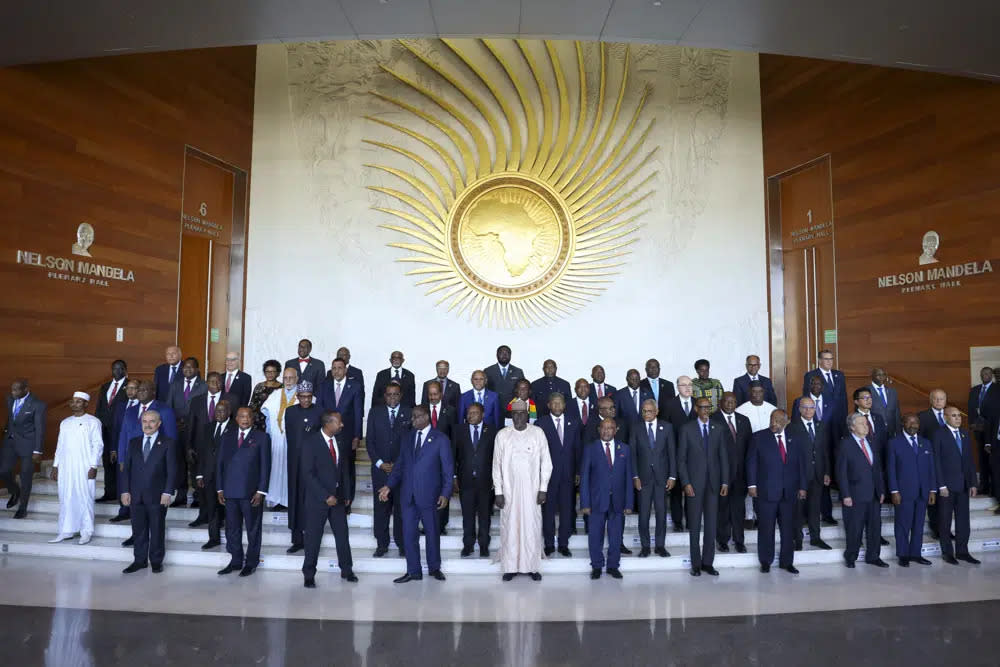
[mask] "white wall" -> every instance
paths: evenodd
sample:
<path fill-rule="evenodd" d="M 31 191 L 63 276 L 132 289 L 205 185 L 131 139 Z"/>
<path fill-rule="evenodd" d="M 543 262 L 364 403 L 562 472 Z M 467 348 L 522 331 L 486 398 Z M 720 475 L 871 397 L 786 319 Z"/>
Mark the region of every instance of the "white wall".
<path fill-rule="evenodd" d="M 587 308 L 545 329 L 493 330 L 443 312 L 396 260 L 406 253 L 385 244 L 402 239 L 378 225 L 394 221 L 369 207 L 385 200 L 364 186 L 386 182 L 361 164 L 385 160 L 384 152 L 362 143 L 361 138 L 384 138 L 386 130 L 362 117 L 367 113 L 387 113 L 387 106 L 367 94 L 374 86 L 385 92 L 393 84 L 377 67 L 377 62 L 402 62 L 407 55 L 387 41 L 260 45 L 258 52 L 250 212 L 246 317 L 246 367 L 257 379 L 264 359 L 290 359 L 301 336 L 314 340 L 314 355 L 328 363 L 339 345 L 351 347 L 354 362 L 373 380 L 393 349 L 401 349 L 420 382 L 434 375 L 434 361 L 444 357 L 452 363 L 452 376 L 466 386 L 472 370 L 494 363 L 494 348 L 507 343 L 514 351 L 513 361 L 532 378 L 541 375 L 542 360 L 551 357 L 559 363 L 559 375 L 570 381 L 587 376 L 593 363 L 604 364 L 610 382 L 623 386 L 625 371 L 653 356 L 660 360 L 664 378 L 693 373 L 692 362 L 701 356 L 712 360 L 712 375 L 727 385 L 742 372 L 745 354 L 759 353 L 768 372 L 765 230 L 758 64 L 756 54 L 633 45 L 632 82 L 653 84 L 653 92 L 643 117 L 658 119 L 647 145 L 658 144 L 654 200 L 624 272 Z M 622 47 L 612 47 L 610 63 L 620 62 Z M 587 44 L 588 58 L 596 54 L 596 46 Z"/>

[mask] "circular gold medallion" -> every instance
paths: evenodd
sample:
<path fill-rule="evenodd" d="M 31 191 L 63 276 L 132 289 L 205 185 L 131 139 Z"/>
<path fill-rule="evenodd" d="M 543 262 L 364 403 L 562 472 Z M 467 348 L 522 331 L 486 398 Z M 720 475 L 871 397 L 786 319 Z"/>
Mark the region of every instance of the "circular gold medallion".
<path fill-rule="evenodd" d="M 536 294 L 544 290 L 561 276 L 572 257 L 575 237 L 571 217 L 562 198 L 546 184 L 528 175 L 508 172 L 492 175 L 470 185 L 455 203 L 449 216 L 447 234 L 449 252 L 462 277 L 478 291 L 498 298 L 515 299 Z"/>

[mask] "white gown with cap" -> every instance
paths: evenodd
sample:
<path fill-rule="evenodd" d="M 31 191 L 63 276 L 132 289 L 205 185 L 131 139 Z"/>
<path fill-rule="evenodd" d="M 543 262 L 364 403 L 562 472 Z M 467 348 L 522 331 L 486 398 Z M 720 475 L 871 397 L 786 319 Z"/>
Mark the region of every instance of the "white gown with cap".
<path fill-rule="evenodd" d="M 102 464 L 103 443 L 101 422 L 93 415 L 85 414 L 79 417 L 71 416 L 63 420 L 60 425 L 53 467 L 58 469 L 58 490 L 59 504 L 58 527 L 60 534 L 70 536 L 78 532 L 83 536 L 93 535 L 94 527 L 96 488 L 96 479 L 88 479 L 89 470 L 98 470 Z"/>

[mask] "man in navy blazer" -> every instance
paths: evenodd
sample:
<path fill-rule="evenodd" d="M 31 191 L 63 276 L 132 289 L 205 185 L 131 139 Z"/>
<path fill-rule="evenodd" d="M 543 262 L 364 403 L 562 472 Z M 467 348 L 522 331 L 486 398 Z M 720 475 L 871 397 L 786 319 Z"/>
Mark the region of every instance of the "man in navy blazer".
<path fill-rule="evenodd" d="M 588 539 L 591 567 L 591 579 L 599 579 L 606 562 L 606 572 L 614 578 L 622 579 L 619 567 L 624 525 L 624 515 L 631 513 L 634 501 L 632 458 L 628 444 L 615 438 L 617 426 L 614 418 L 606 418 L 599 424 L 598 431 L 599 438 L 586 444 L 583 449 L 580 479 L 580 505 L 582 513 L 590 516 Z M 606 561 L 603 550 L 606 534 L 608 549 Z"/>
<path fill-rule="evenodd" d="M 758 500 L 757 511 L 759 526 L 758 554 L 761 572 L 769 572 L 774 558 L 775 521 L 780 525 L 781 546 L 779 556 L 779 567 L 793 574 L 799 573 L 793 564 L 795 537 L 799 501 L 806 498 L 806 460 L 803 442 L 786 431 L 789 420 L 784 410 L 776 409 L 771 414 L 769 429 L 758 431 L 751 438 L 746 457 L 746 471 L 749 495 Z"/>
<path fill-rule="evenodd" d="M 252 395 L 253 386 L 251 376 L 240 369 L 240 354 L 235 351 L 231 351 L 226 354 L 225 361 L 225 371 L 221 373 L 222 388 L 226 395 L 226 398 L 234 409 L 248 405 Z"/>
<path fill-rule="evenodd" d="M 445 405 L 451 407 L 452 410 L 457 412 L 461 393 L 460 383 L 457 382 L 448 377 L 450 370 L 450 363 L 445 360 L 439 360 L 436 364 L 436 376 L 424 382 L 422 389 L 421 403 L 425 405 L 429 403 L 429 389 L 435 383 L 441 391 L 441 402 Z"/>
<path fill-rule="evenodd" d="M 125 360 L 117 359 L 111 363 L 111 379 L 100 387 L 95 415 L 101 422 L 104 445 L 102 460 L 104 471 L 104 493 L 102 497 L 98 498 L 96 502 L 118 502 L 119 498 L 117 491 L 117 471 L 116 458 L 110 455 L 117 450 L 117 440 L 112 440 L 113 420 L 115 411 L 118 406 L 126 402 L 127 366 Z"/>
<path fill-rule="evenodd" d="M 342 427 L 340 415 L 333 411 L 325 411 L 321 419 L 322 424 L 319 432 L 312 433 L 304 440 L 301 455 L 301 475 L 304 486 L 305 526 L 305 554 L 302 568 L 305 588 L 316 588 L 315 576 L 321 543 L 326 523 L 330 524 L 334 537 L 341 578 L 350 582 L 359 581 L 353 571 L 353 561 L 349 541 L 348 522 L 346 508 L 350 502 L 347 497 L 350 487 L 350 476 L 346 465 L 348 458 L 341 451 L 337 436 Z"/>
<path fill-rule="evenodd" d="M 977 496 L 977 484 L 975 466 L 972 456 L 972 442 L 968 431 L 961 428 L 962 415 L 956 406 L 947 406 L 944 412 L 946 426 L 936 432 L 933 439 L 933 448 L 936 455 L 936 478 L 938 486 L 938 529 L 943 560 L 954 565 L 960 560 L 973 564 L 980 562 L 969 554 L 968 545 L 970 534 L 970 497 Z M 953 515 L 955 524 L 954 545 L 950 533 L 950 529 Z"/>
<path fill-rule="evenodd" d="M 557 513 L 559 517 L 558 552 L 565 557 L 571 556 L 568 546 L 575 522 L 575 490 L 580 468 L 580 452 L 582 427 L 580 421 L 567 413 L 565 399 L 559 392 L 553 392 L 548 401 L 548 415 L 538 418 L 535 425 L 541 428 L 546 437 L 552 466 L 552 470 L 547 489 L 546 501 L 542 507 L 542 526 L 545 556 L 551 555 L 556 549 L 555 523 Z"/>
<path fill-rule="evenodd" d="M 253 428 L 253 411 L 248 407 L 241 407 L 236 414 L 237 428 L 224 436 L 221 450 L 218 454 L 216 478 L 218 499 L 225 507 L 227 549 L 232 561 L 218 573 L 224 575 L 239 570 L 242 577 L 249 576 L 254 573 L 259 562 L 262 534 L 263 503 L 268 491 L 271 461 L 271 444 L 269 435 Z M 243 524 L 246 525 L 248 544 L 245 555 L 243 545 Z"/>
<path fill-rule="evenodd" d="M 802 546 L 802 527 L 804 523 L 808 525 L 811 545 L 827 550 L 832 549 L 821 537 L 821 500 L 823 491 L 828 489 L 831 482 L 831 467 L 829 459 L 830 443 L 830 432 L 827 424 L 817 419 L 815 401 L 810 395 L 797 400 L 798 412 L 786 428 L 789 437 L 798 440 L 802 445 L 806 469 L 806 500 L 801 504 L 795 535 L 795 549 L 800 550 Z"/>
<path fill-rule="evenodd" d="M 651 508 L 655 515 L 655 553 L 662 557 L 670 556 L 665 547 L 666 521 L 666 494 L 676 485 L 676 447 L 673 429 L 670 423 L 657 417 L 659 409 L 655 397 L 649 397 L 642 403 L 641 421 L 634 423 L 631 433 L 630 452 L 632 457 L 633 485 L 638 492 L 638 524 L 641 547 L 639 557 L 648 557 L 650 553 L 650 541 L 649 522 Z"/>
<path fill-rule="evenodd" d="M 936 464 L 932 443 L 919 435 L 919 420 L 915 414 L 910 413 L 902 417 L 903 432 L 891 440 L 888 447 L 888 479 L 892 502 L 895 506 L 894 515 L 896 551 L 899 564 L 906 568 L 911 561 L 930 566 L 930 561 L 922 557 L 921 552 L 924 520 L 927 506 L 935 504 L 937 491 Z"/>
<path fill-rule="evenodd" d="M 869 441 L 876 448 L 880 467 L 883 477 L 883 482 L 887 484 L 886 466 L 888 442 L 890 438 L 888 428 L 883 418 L 872 409 L 874 400 L 869 387 L 859 387 L 853 393 L 854 406 L 857 412 L 865 418 L 867 426 L 867 437 Z M 883 545 L 889 544 L 880 537 Z"/>
<path fill-rule="evenodd" d="M 590 394 L 593 398 L 595 402 L 604 396 L 613 397 L 618 388 L 605 382 L 606 376 L 605 369 L 600 365 L 595 365 L 592 369 L 591 377 L 592 381 L 590 384 Z"/>
<path fill-rule="evenodd" d="M 357 385 L 360 389 L 362 405 L 364 404 L 367 394 L 364 374 L 363 370 L 355 366 L 351 365 L 351 354 L 349 348 L 345 347 L 340 347 L 337 351 L 336 357 L 344 360 L 346 367 L 346 376 L 348 380 Z"/>
<path fill-rule="evenodd" d="M 393 382 L 400 386 L 401 392 L 400 404 L 409 410 L 416 404 L 415 389 L 415 375 L 409 370 L 402 367 L 405 360 L 403 353 L 397 350 L 392 352 L 390 356 L 390 367 L 379 371 L 376 376 L 372 396 L 372 406 L 384 405 L 384 397 L 386 388 Z"/>
<path fill-rule="evenodd" d="M 124 463 L 131 440 L 142 435 L 141 417 L 147 410 L 154 410 L 159 413 L 161 421 L 160 431 L 168 438 L 175 442 L 175 450 L 177 445 L 177 431 L 174 413 L 167 404 L 153 398 L 155 390 L 153 383 L 147 380 L 140 382 L 136 392 L 138 403 L 125 411 L 120 430 L 117 448 L 118 474 L 119 490 L 124 469 Z M 123 504 L 119 509 L 118 516 L 111 519 L 112 522 L 124 521 L 129 518 L 130 511 Z M 131 537 L 123 542 L 123 546 L 133 546 L 133 538 Z"/>
<path fill-rule="evenodd" d="M 896 390 L 887 384 L 888 377 L 884 369 L 877 367 L 871 370 L 871 382 L 867 388 L 871 391 L 873 398 L 872 410 L 883 418 L 886 424 L 889 439 L 893 438 L 900 433 L 902 427 L 900 406 Z"/>
<path fill-rule="evenodd" d="M 386 485 L 387 479 L 400 455 L 400 445 L 402 437 L 411 429 L 411 408 L 402 404 L 402 387 L 394 382 L 386 386 L 378 405 L 373 405 L 368 414 L 366 434 L 366 449 L 371 463 L 372 489 L 378 489 Z M 401 556 L 405 555 L 401 505 L 398 492 L 392 492 L 385 501 L 375 499 L 373 515 L 373 530 L 376 541 L 376 550 L 373 554 L 377 559 L 386 555 L 389 544 L 389 520 L 391 515 L 393 526 L 393 539 Z"/>
<path fill-rule="evenodd" d="M 463 541 L 462 558 L 471 555 L 474 545 L 478 542 L 481 558 L 489 557 L 491 511 L 494 500 L 492 478 L 495 438 L 498 430 L 495 425 L 484 423 L 482 406 L 474 402 L 468 409 L 466 423 L 454 426 L 452 442 L 455 453 L 455 485 L 460 499 L 463 522 Z"/>
<path fill-rule="evenodd" d="M 345 463 L 350 471 L 351 485 L 349 499 L 354 501 L 356 486 L 356 470 L 355 463 L 356 451 L 360 444 L 363 432 L 363 404 L 364 400 L 363 387 L 355 381 L 350 380 L 347 376 L 347 364 L 344 359 L 336 358 L 331 362 L 329 374 L 320 386 L 319 393 L 319 405 L 326 411 L 334 411 L 340 413 L 343 424 L 343 437 L 351 443 L 350 451 L 345 453 L 346 458 Z"/>
<path fill-rule="evenodd" d="M 0 478 L 5 481 L 10 497 L 7 504 L 7 509 L 19 505 L 14 518 L 24 520 L 30 496 L 35 461 L 40 461 L 43 451 L 46 417 L 46 404 L 31 394 L 27 379 L 14 380 L 11 386 L 11 392 L 7 399 L 7 419 L 0 442 L 2 453 L 0 460 Z M 20 459 L 20 484 L 15 482 L 13 468 Z"/>
<path fill-rule="evenodd" d="M 842 372 L 833 368 L 834 362 L 834 356 L 831 350 L 823 349 L 818 354 L 818 367 L 804 374 L 802 390 L 802 395 L 806 395 L 809 391 L 811 378 L 815 376 L 823 380 L 824 391 L 828 391 L 834 403 L 834 407 L 837 411 L 833 418 L 836 424 L 844 423 L 846 417 L 848 404 L 846 378 Z M 843 428 L 834 434 L 839 435 Z"/>
<path fill-rule="evenodd" d="M 400 456 L 394 465 L 385 485 L 379 489 L 379 499 L 385 503 L 391 490 L 397 488 L 402 507 L 407 573 L 394 580 L 394 584 L 423 579 L 419 545 L 418 524 L 423 524 L 429 576 L 444 582 L 445 577 L 441 570 L 440 541 L 437 512 L 446 508 L 453 488 L 454 466 L 451 443 L 443 433 L 430 427 L 430 416 L 425 406 L 415 406 L 411 412 L 412 429 L 401 441 Z"/>
<path fill-rule="evenodd" d="M 295 368 L 299 373 L 299 381 L 307 381 L 312 383 L 314 387 L 318 387 L 323 381 L 326 376 L 326 370 L 324 362 L 318 359 L 311 357 L 312 345 L 310 339 L 303 339 L 299 341 L 297 348 L 298 356 L 286 361 L 284 367 L 287 368 Z"/>
<path fill-rule="evenodd" d="M 194 479 L 194 471 L 192 450 L 193 446 L 193 431 L 191 421 L 192 405 L 208 392 L 206 383 L 200 378 L 198 361 L 193 357 L 188 357 L 181 363 L 181 376 L 179 380 L 175 380 L 171 385 L 167 403 L 174 412 L 178 434 L 177 439 L 178 473 L 175 481 L 178 485 L 177 492 L 173 507 L 185 507 L 187 503 L 187 496 L 189 485 L 193 487 Z"/>
<path fill-rule="evenodd" d="M 989 365 L 980 369 L 981 383 L 970 388 L 968 404 L 969 428 L 977 449 L 977 459 L 979 463 L 980 487 L 979 491 L 987 496 L 993 491 L 991 463 L 992 456 L 985 447 L 990 435 L 986 432 L 993 420 L 1000 415 L 1000 386 L 995 380 L 993 369 Z"/>
<path fill-rule="evenodd" d="M 127 574 L 146 568 L 151 562 L 153 573 L 161 573 L 165 552 L 165 518 L 170 500 L 176 488 L 175 476 L 177 472 L 175 448 L 176 444 L 173 439 L 163 436 L 160 431 L 161 417 L 155 410 L 148 410 L 141 418 L 142 435 L 131 440 L 123 465 L 121 500 L 123 505 L 130 508 L 134 545 L 134 561 L 122 571 Z"/>
<path fill-rule="evenodd" d="M 641 408 L 642 402 L 649 398 L 654 398 L 652 391 L 643 391 L 640 386 L 640 376 L 638 370 L 630 369 L 626 375 L 626 386 L 618 390 L 614 396 L 617 416 L 626 419 L 633 424 L 641 420 Z"/>
<path fill-rule="evenodd" d="M 181 365 L 182 355 L 180 347 L 174 345 L 166 347 L 165 354 L 166 363 L 158 365 L 154 370 L 154 380 L 155 398 L 159 401 L 164 402 L 168 401 L 171 387 L 173 383 L 179 381 L 181 374 Z"/>
<path fill-rule="evenodd" d="M 486 388 L 486 374 L 481 370 L 475 370 L 471 377 L 472 389 L 465 392 L 460 397 L 457 417 L 458 423 L 464 423 L 467 408 L 474 403 L 478 403 L 483 406 L 484 412 L 483 421 L 499 429 L 503 424 L 503 412 L 500 407 L 498 397 L 496 393 Z"/>
<path fill-rule="evenodd" d="M 844 437 L 838 446 L 837 457 L 837 476 L 843 508 L 843 514 L 846 536 L 845 563 L 848 568 L 854 568 L 860 549 L 862 534 L 864 534 L 866 547 L 865 562 L 883 568 L 889 566 L 880 557 L 881 522 L 880 505 L 884 500 L 885 491 L 881 463 L 877 449 L 868 440 L 869 422 L 860 412 L 853 412 L 848 419 L 849 435 Z"/>
<path fill-rule="evenodd" d="M 575 395 L 572 400 L 568 402 L 566 408 L 567 414 L 571 415 L 578 419 L 581 423 L 581 427 L 585 428 L 591 417 L 596 419 L 597 403 L 596 399 L 591 392 L 590 385 L 584 378 L 580 378 L 575 382 L 574 389 Z"/>
<path fill-rule="evenodd" d="M 745 364 L 747 372 L 743 375 L 734 379 L 733 384 L 733 393 L 735 394 L 738 406 L 750 400 L 750 384 L 755 381 L 760 382 L 765 392 L 764 400 L 774 405 L 778 405 L 777 397 L 771 379 L 759 373 L 761 365 L 760 358 L 756 355 L 751 354 L 746 357 Z"/>
<path fill-rule="evenodd" d="M 675 389 L 674 384 L 670 381 L 660 377 L 660 365 L 657 359 L 651 358 L 645 364 L 646 377 L 640 382 L 640 388 L 644 391 L 652 395 L 657 402 L 658 410 L 658 415 L 660 419 L 667 419 L 667 407 L 669 400 L 675 396 Z"/>

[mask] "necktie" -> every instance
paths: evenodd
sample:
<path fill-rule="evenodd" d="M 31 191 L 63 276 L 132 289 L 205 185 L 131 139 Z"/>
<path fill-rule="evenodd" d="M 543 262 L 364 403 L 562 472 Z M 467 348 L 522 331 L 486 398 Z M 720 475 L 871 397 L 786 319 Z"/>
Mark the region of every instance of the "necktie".
<path fill-rule="evenodd" d="M 777 434 L 777 439 L 782 462 L 784 465 L 787 461 L 787 454 L 785 446 L 783 440 L 781 433 Z"/>
<path fill-rule="evenodd" d="M 222 423 L 217 423 L 214 435 L 214 436 L 217 440 L 222 431 Z"/>
<path fill-rule="evenodd" d="M 709 431 L 707 423 L 702 423 L 702 432 L 703 442 L 707 453 L 709 439 Z"/>
<path fill-rule="evenodd" d="M 328 442 L 330 451 L 334 465 L 336 465 L 338 460 L 333 438 L 328 438 Z"/>
<path fill-rule="evenodd" d="M 581 406 L 581 416 L 583 424 L 586 425 L 588 420 L 589 409 L 588 405 L 588 401 L 584 400 Z"/>
<path fill-rule="evenodd" d="M 214 416 L 216 405 L 215 395 L 211 395 L 210 398 L 209 408 L 208 412 L 209 416 Z"/>
<path fill-rule="evenodd" d="M 245 437 L 245 433 L 241 430 L 239 435 L 238 442 L 238 448 L 241 448 L 244 442 Z"/>
<path fill-rule="evenodd" d="M 175 376 L 176 371 L 177 367 L 173 365 L 169 367 L 168 382 L 168 384 L 172 382 Z"/>
<path fill-rule="evenodd" d="M 659 384 L 658 379 L 650 379 L 649 382 L 651 390 L 654 395 L 654 399 L 658 402 L 658 398 Z"/>
<path fill-rule="evenodd" d="M 142 416 L 147 409 L 148 405 L 142 405 L 139 414 L 139 420 L 141 424 L 141 420 Z"/>
<path fill-rule="evenodd" d="M 432 408 L 431 421 L 432 427 L 436 428 L 438 420 L 437 406 L 435 404 Z"/>
<path fill-rule="evenodd" d="M 832 379 L 832 374 L 828 372 L 825 373 L 827 383 L 832 387 L 834 386 L 833 377 Z"/>
<path fill-rule="evenodd" d="M 599 398 L 603 397 L 604 394 L 603 389 L 603 382 L 602 384 L 598 384 L 597 388 L 598 390 L 598 396 Z"/>
<path fill-rule="evenodd" d="M 16 418 L 21 408 L 24 398 L 14 401 L 13 410 L 13 416 Z"/>
<path fill-rule="evenodd" d="M 447 378 L 440 379 L 441 390 L 442 396 L 444 396 L 446 389 L 447 384 L 447 380 Z"/>
<path fill-rule="evenodd" d="M 390 428 L 394 428 L 396 417 L 396 409 L 394 408 L 390 410 L 389 422 L 390 420 Z"/>
<path fill-rule="evenodd" d="M 816 407 L 816 415 L 818 420 L 822 421 L 823 408 L 822 407 L 822 401 L 820 400 L 815 401 Z"/>
<path fill-rule="evenodd" d="M 507 378 L 507 374 L 508 372 L 507 367 L 505 367 L 501 369 L 501 374 L 503 379 L 505 379 Z"/>
<path fill-rule="evenodd" d="M 341 387 L 342 384 L 341 381 L 337 381 L 335 388 L 335 403 L 339 406 L 341 395 L 342 388 Z"/>
<path fill-rule="evenodd" d="M 416 456 L 420 451 L 421 445 L 422 431 L 417 431 L 414 449 L 414 455 Z"/>
<path fill-rule="evenodd" d="M 400 373 L 399 369 L 395 369 L 394 372 L 394 379 L 398 381 L 399 379 L 400 381 Z"/>
<path fill-rule="evenodd" d="M 918 442 L 915 436 L 911 436 L 911 441 L 914 452 L 916 453 L 918 449 Z"/>
<path fill-rule="evenodd" d="M 810 438 L 811 441 L 815 441 L 815 433 L 812 422 L 809 422 L 807 425 Z"/>
<path fill-rule="evenodd" d="M 227 375 L 226 387 L 225 388 L 227 393 L 230 392 L 233 379 L 233 374 L 231 373 Z"/>
<path fill-rule="evenodd" d="M 613 468 L 613 461 L 610 448 L 610 443 L 605 441 L 605 451 L 606 457 L 609 467 L 609 468 Z"/>
<path fill-rule="evenodd" d="M 981 414 L 981 410 L 985 393 L 987 389 L 987 385 L 983 384 L 981 387 L 979 398 L 977 406 L 977 412 Z"/>
<path fill-rule="evenodd" d="M 186 382 L 186 386 L 184 391 L 184 395 L 186 401 L 190 398 L 191 388 L 191 381 L 189 378 Z"/>
<path fill-rule="evenodd" d="M 143 450 L 143 460 L 146 461 L 150 452 L 151 448 L 151 437 L 147 436 L 144 443 Z"/>
<path fill-rule="evenodd" d="M 477 392 L 476 395 L 476 402 L 482 404 L 483 404 L 482 392 Z"/>
<path fill-rule="evenodd" d="M 564 444 L 563 435 L 563 430 L 561 417 L 556 417 L 556 428 L 559 440 L 561 445 Z"/>
<path fill-rule="evenodd" d="M 865 415 L 866 419 L 867 429 L 867 435 L 870 440 L 874 434 L 874 429 L 871 416 L 870 415 Z"/>
<path fill-rule="evenodd" d="M 683 402 L 683 410 L 685 414 L 685 415 L 689 415 L 690 413 L 689 401 L 685 399 Z"/>
<path fill-rule="evenodd" d="M 119 383 L 117 381 L 113 382 L 109 398 L 109 403 L 113 401 L 117 393 Z"/>
<path fill-rule="evenodd" d="M 887 406 L 887 401 L 885 392 L 883 387 L 880 386 L 878 389 L 878 392 L 884 406 Z"/>
<path fill-rule="evenodd" d="M 872 458 L 867 445 L 863 437 L 860 441 L 860 445 L 862 450 L 869 465 L 872 465 Z"/>
<path fill-rule="evenodd" d="M 477 448 L 480 437 L 479 430 L 480 426 L 475 424 L 473 433 L 472 442 L 474 450 L 478 449 Z"/>
<path fill-rule="evenodd" d="M 649 440 L 651 450 L 655 447 L 655 436 L 653 428 L 652 422 L 647 422 L 647 433 Z"/>
<path fill-rule="evenodd" d="M 633 402 L 635 406 L 636 412 L 639 413 L 639 404 L 638 393 L 636 390 L 632 390 L 632 394 Z"/>
<path fill-rule="evenodd" d="M 958 448 L 960 455 L 963 450 L 962 441 L 960 431 L 955 431 L 953 432 Z"/>
<path fill-rule="evenodd" d="M 736 440 L 737 436 L 737 432 L 733 422 L 733 415 L 727 415 L 728 424 L 734 441 Z"/>
<path fill-rule="evenodd" d="M 944 425 L 944 421 L 941 412 L 936 412 L 937 418 L 938 423 L 943 426 Z"/>

